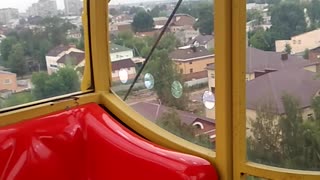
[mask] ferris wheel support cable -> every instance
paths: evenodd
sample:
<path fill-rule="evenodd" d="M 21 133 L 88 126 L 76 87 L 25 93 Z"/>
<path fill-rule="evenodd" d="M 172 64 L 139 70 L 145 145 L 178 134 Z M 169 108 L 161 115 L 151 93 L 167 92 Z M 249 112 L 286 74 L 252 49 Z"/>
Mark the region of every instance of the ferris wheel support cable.
<path fill-rule="evenodd" d="M 161 39 L 168 27 L 173 18 L 181 4 L 183 0 L 179 0 L 176 5 L 165 25 L 152 48 L 147 57 L 141 68 L 139 70 L 136 76 L 127 92 L 123 99 L 125 101 L 129 95 L 138 79 L 140 76 L 143 70 L 150 59 L 154 51 L 159 43 Z"/>

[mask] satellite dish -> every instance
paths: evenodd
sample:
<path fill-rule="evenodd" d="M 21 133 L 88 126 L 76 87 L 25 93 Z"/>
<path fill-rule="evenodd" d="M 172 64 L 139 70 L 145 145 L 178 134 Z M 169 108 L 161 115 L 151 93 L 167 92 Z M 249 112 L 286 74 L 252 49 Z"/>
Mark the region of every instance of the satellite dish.
<path fill-rule="evenodd" d="M 198 41 L 195 41 L 194 43 L 194 47 L 199 47 L 200 45 Z"/>

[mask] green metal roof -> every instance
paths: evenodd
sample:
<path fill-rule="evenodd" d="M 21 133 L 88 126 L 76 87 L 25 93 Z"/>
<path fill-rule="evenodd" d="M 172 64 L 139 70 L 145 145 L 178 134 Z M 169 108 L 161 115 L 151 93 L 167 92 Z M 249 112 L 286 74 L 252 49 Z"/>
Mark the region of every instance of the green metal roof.
<path fill-rule="evenodd" d="M 110 43 L 110 49 L 111 53 L 114 53 L 119 52 L 132 50 L 132 49 L 122 46 L 112 43 Z"/>

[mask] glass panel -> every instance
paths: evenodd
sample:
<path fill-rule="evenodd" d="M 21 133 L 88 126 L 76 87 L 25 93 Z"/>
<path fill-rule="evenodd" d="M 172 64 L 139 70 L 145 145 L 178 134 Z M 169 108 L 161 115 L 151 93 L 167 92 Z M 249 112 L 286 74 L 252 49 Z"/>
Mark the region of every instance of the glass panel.
<path fill-rule="evenodd" d="M 248 38 L 246 71 L 247 133 L 247 150 L 248 160 L 269 165 L 294 169 L 311 170 L 320 171 L 320 117 L 319 113 L 320 101 L 319 92 L 320 88 L 319 69 L 319 65 L 318 57 L 320 53 L 319 49 L 320 45 L 320 13 L 320 1 L 316 0 L 308 1 L 298 1 L 294 0 L 278 1 L 265 1 L 261 5 L 261 1 L 254 0 L 247 3 L 247 30 Z"/>
<path fill-rule="evenodd" d="M 13 1 L 1 1 L 0 4 L 0 109 L 47 98 L 71 93 L 80 91 L 80 83 L 83 76 L 85 60 L 82 19 L 81 20 L 82 9 L 82 2 L 79 0 L 68 1 L 64 4 L 57 3 L 56 0 L 40 0 L 33 3 L 29 1 L 11 0 Z"/>
<path fill-rule="evenodd" d="M 185 139 L 213 150 L 215 138 L 215 99 L 214 94 L 215 90 L 214 77 L 214 44 L 213 21 L 213 2 L 183 2 L 176 12 L 167 28 L 165 26 L 176 6 L 178 1 L 170 3 L 166 2 L 155 4 L 151 1 L 134 4 L 125 4 L 125 1 L 114 1 L 110 2 L 109 9 L 110 55 L 112 63 L 112 73 L 113 85 L 112 90 L 123 99 L 134 109 L 148 119 L 169 131 Z M 152 48 L 156 44 L 158 37 L 162 37 L 149 58 Z"/>

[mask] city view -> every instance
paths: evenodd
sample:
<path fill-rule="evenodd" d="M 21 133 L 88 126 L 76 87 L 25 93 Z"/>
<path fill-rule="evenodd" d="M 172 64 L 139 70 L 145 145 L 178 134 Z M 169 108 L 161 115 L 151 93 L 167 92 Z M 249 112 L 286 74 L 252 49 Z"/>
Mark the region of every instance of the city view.
<path fill-rule="evenodd" d="M 216 119 L 215 107 L 220 105 L 215 100 L 215 62 L 225 60 L 215 58 L 215 46 L 219 46 L 219 42 L 215 42 L 214 23 L 214 2 L 206 0 L 183 1 L 176 13 L 172 14 L 178 2 L 173 0 L 152 2 L 142 1 L 127 3 L 121 1 L 111 0 L 108 7 L 108 17 L 109 47 L 111 66 L 112 92 L 122 99 L 132 108 L 144 117 L 170 132 L 186 140 L 210 149 L 215 150 L 216 122 L 224 120 Z M 250 161 L 279 167 L 320 171 L 320 79 L 319 75 L 320 65 L 320 0 L 247 0 L 246 38 L 246 71 L 243 80 L 246 84 L 246 113 L 247 157 Z M 86 34 L 82 20 L 83 2 L 79 0 L 64 0 L 61 6 L 54 0 L 40 0 L 23 7 L 26 12 L 21 12 L 20 7 L 8 7 L 0 9 L 0 110 L 44 99 L 81 91 L 81 82 L 88 62 L 84 38 Z"/>

